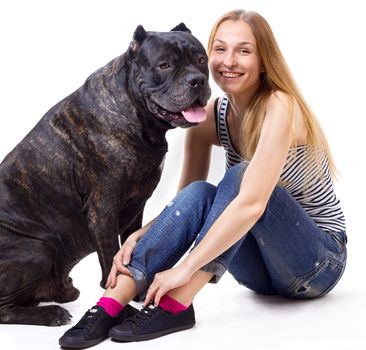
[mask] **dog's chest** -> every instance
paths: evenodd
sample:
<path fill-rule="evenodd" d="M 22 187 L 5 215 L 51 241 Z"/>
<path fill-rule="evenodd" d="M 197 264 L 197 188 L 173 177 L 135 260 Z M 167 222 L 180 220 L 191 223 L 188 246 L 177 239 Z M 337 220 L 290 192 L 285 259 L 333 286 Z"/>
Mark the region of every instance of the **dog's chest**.
<path fill-rule="evenodd" d="M 131 183 L 147 189 L 151 186 L 155 187 L 160 178 L 163 169 L 165 157 L 165 152 L 144 152 L 140 154 L 136 154 L 135 158 L 132 164 L 127 168 L 128 177 Z"/>
<path fill-rule="evenodd" d="M 164 163 L 166 151 L 164 150 L 157 150 L 141 148 L 137 150 L 136 149 L 125 152 L 121 156 L 118 162 L 110 168 L 110 174 L 112 177 L 107 176 L 106 181 L 110 181 L 113 177 L 114 186 L 120 186 L 119 190 L 124 198 L 130 198 L 130 200 L 138 201 L 148 198 L 152 193 L 156 187 L 160 179 Z M 116 187 L 114 190 L 118 190 Z"/>

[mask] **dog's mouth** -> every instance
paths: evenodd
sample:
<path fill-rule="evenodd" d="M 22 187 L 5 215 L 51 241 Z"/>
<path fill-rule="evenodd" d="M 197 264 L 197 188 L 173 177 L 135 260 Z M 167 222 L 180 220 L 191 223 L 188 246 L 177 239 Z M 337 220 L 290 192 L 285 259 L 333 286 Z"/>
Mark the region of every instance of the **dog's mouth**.
<path fill-rule="evenodd" d="M 207 114 L 204 108 L 197 102 L 185 109 L 180 112 L 172 112 L 165 109 L 158 105 L 156 105 L 156 112 L 157 116 L 173 125 L 180 126 L 196 125 L 206 120 Z"/>

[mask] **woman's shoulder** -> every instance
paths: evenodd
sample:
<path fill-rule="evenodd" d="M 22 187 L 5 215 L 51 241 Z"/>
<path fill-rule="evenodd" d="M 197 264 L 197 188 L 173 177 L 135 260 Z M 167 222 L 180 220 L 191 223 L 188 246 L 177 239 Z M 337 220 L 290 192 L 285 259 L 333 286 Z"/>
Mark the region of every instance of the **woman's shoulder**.
<path fill-rule="evenodd" d="M 301 145 L 306 143 L 307 137 L 307 131 L 304 119 L 304 117 L 298 102 L 294 97 L 281 91 L 276 91 L 271 94 L 268 100 L 267 113 L 273 115 L 277 119 L 281 119 L 285 122 L 289 122 L 294 133 L 292 136 L 291 145 Z"/>
<path fill-rule="evenodd" d="M 266 107 L 266 114 L 271 114 L 281 116 L 291 120 L 292 120 L 294 116 L 296 120 L 297 117 L 301 117 L 301 110 L 298 103 L 294 97 L 284 92 L 280 91 L 275 91 L 270 94 Z"/>
<path fill-rule="evenodd" d="M 271 93 L 267 101 L 267 103 L 265 107 L 266 111 L 266 119 L 268 119 L 268 117 L 272 117 L 276 119 L 280 118 L 281 119 L 285 120 L 285 119 L 289 120 L 289 113 L 291 109 L 290 104 L 291 99 L 289 95 L 280 91 L 276 91 Z"/>
<path fill-rule="evenodd" d="M 267 106 L 267 108 L 274 108 L 279 106 L 286 107 L 288 110 L 290 103 L 290 101 L 294 102 L 294 99 L 289 95 L 284 92 L 280 91 L 273 91 L 270 95 L 268 99 Z"/>

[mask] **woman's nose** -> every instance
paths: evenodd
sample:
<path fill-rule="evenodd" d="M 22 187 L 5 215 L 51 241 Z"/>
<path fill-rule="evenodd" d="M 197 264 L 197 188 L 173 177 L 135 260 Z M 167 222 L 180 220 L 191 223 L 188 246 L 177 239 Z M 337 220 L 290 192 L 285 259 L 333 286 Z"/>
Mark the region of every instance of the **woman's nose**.
<path fill-rule="evenodd" d="M 227 52 L 224 58 L 224 62 L 223 62 L 225 66 L 229 68 L 234 67 L 235 67 L 237 63 L 236 60 L 234 53 L 230 52 Z"/>

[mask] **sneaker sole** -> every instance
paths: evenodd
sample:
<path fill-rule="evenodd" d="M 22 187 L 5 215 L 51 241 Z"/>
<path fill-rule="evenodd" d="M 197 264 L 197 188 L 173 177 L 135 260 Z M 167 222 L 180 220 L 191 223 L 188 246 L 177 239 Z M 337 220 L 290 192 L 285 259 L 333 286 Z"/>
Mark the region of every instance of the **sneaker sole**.
<path fill-rule="evenodd" d="M 67 342 L 69 341 L 59 341 L 59 345 L 63 348 L 70 349 L 82 349 L 86 348 L 91 347 L 98 344 L 104 340 L 108 338 L 108 336 L 104 336 L 104 337 L 87 341 L 83 341 L 77 342 L 73 341 Z"/>
<path fill-rule="evenodd" d="M 120 335 L 116 332 L 111 331 L 110 330 L 109 335 L 112 339 L 112 340 L 125 342 L 134 342 L 150 340 L 166 335 L 176 332 L 189 329 L 193 327 L 195 325 L 195 321 L 194 323 L 174 328 L 144 335 Z"/>

